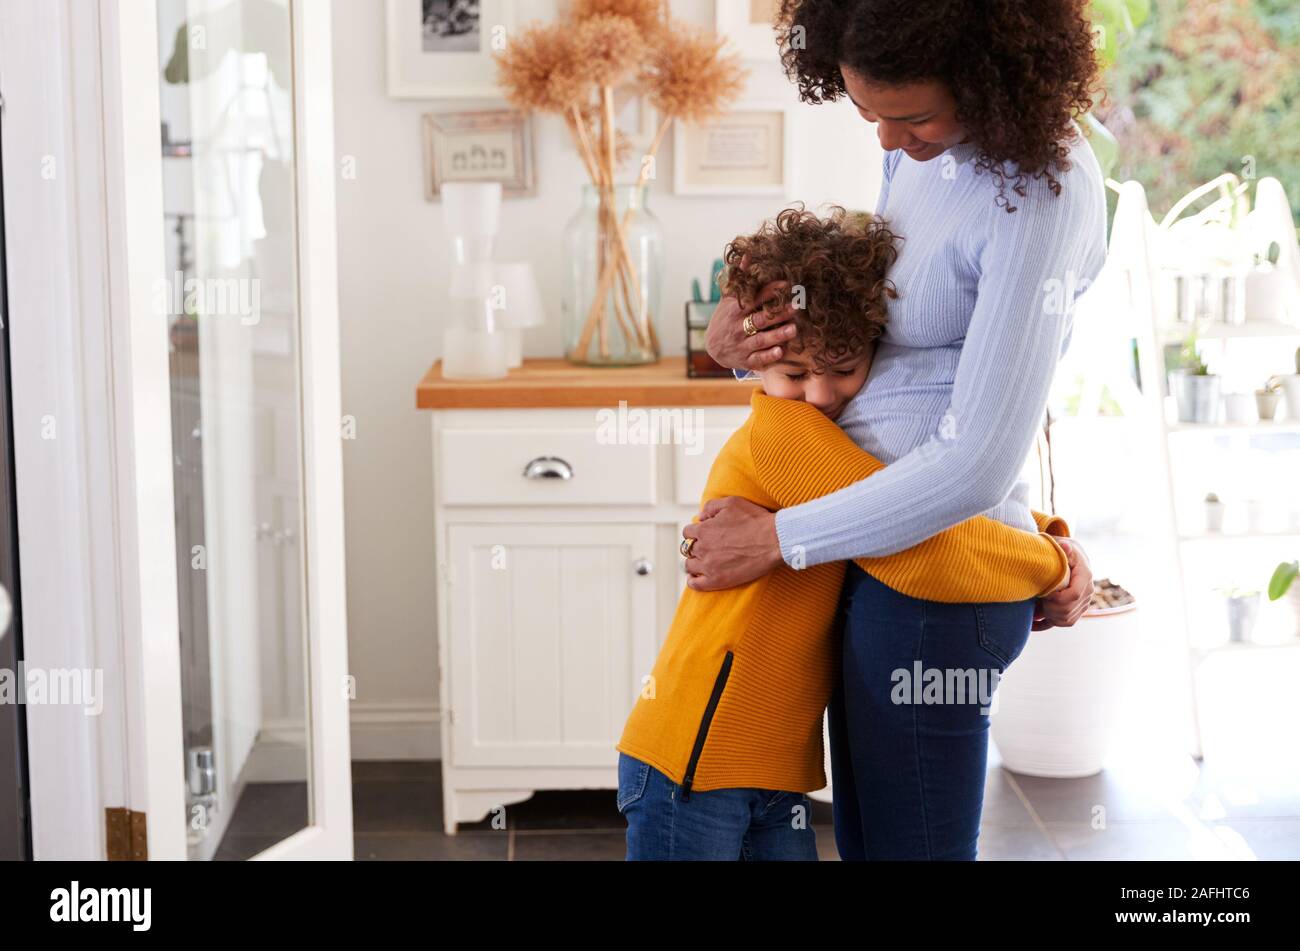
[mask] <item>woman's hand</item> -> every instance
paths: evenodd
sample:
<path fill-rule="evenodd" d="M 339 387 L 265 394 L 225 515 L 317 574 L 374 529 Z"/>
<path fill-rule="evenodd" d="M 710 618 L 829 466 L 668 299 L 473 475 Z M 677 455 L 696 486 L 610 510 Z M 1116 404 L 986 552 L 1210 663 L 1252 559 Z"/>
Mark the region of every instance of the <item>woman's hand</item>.
<path fill-rule="evenodd" d="M 1087 557 L 1078 542 L 1068 538 L 1056 538 L 1067 554 L 1070 573 L 1069 583 L 1066 587 L 1038 600 L 1036 605 L 1032 631 L 1040 631 L 1055 627 L 1072 627 L 1088 608 L 1094 588 L 1093 577 Z"/>
<path fill-rule="evenodd" d="M 721 366 L 733 369 L 759 370 L 782 358 L 785 344 L 797 334 L 793 306 L 787 307 L 784 313 L 772 315 L 762 309 L 762 303 L 772 299 L 789 285 L 785 282 L 773 282 L 764 286 L 754 306 L 748 310 L 743 309 L 736 298 L 732 296 L 722 298 L 710 319 L 706 334 L 706 351 Z M 759 332 L 753 336 L 746 335 L 744 327 L 745 316 L 752 316 L 754 326 Z M 740 265 L 743 270 L 748 264 L 748 256 L 744 256 Z"/>
<path fill-rule="evenodd" d="M 783 563 L 775 525 L 775 514 L 743 498 L 727 497 L 708 501 L 699 514 L 700 520 L 684 527 L 682 536 L 695 539 L 686 562 L 689 587 L 698 590 L 720 590 L 744 584 L 766 575 Z"/>

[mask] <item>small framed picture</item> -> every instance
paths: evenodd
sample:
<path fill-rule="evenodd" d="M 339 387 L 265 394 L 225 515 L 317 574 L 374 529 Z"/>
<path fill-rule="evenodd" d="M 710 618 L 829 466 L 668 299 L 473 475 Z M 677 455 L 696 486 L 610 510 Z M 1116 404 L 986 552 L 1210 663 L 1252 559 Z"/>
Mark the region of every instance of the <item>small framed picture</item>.
<path fill-rule="evenodd" d="M 742 57 L 751 60 L 778 59 L 779 53 L 774 26 L 780 5 L 779 0 L 715 0 L 715 30 L 719 36 L 727 38 Z"/>
<path fill-rule="evenodd" d="M 790 108 L 783 104 L 747 103 L 706 124 L 685 123 L 679 120 L 674 123 L 674 192 L 681 195 L 714 196 L 768 195 L 789 197 L 794 176 L 791 164 L 794 116 Z"/>
<path fill-rule="evenodd" d="M 492 53 L 504 48 L 515 21 L 515 0 L 387 0 L 387 82 L 389 96 L 396 98 L 496 98 L 500 95 Z"/>
<path fill-rule="evenodd" d="M 531 197 L 535 195 L 533 127 L 531 115 L 520 110 L 494 110 L 441 114 L 425 114 L 422 118 L 425 159 L 425 197 L 431 201 L 439 200 L 442 184 L 449 181 L 502 182 L 505 197 Z"/>

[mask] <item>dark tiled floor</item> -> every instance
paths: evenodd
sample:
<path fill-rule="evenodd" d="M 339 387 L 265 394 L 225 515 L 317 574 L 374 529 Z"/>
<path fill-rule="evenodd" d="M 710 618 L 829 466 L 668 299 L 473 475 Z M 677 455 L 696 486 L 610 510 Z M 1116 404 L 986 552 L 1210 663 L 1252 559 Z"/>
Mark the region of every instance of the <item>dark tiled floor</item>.
<path fill-rule="evenodd" d="M 1254 781 L 1220 776 L 1187 760 L 1178 785 L 1133 772 L 1111 771 L 1079 780 L 1050 780 L 1017 775 L 995 766 L 988 773 L 979 851 L 982 860 L 1204 859 L 1300 858 L 1300 782 Z M 442 834 L 440 770 L 436 762 L 357 762 L 353 768 L 355 849 L 356 859 L 439 860 L 621 860 L 624 855 L 623 820 L 615 808 L 613 791 L 544 791 L 508 809 L 504 828 L 494 829 L 490 821 L 462 826 L 456 837 Z M 829 805 L 814 803 L 814 823 L 823 860 L 837 860 Z"/>
<path fill-rule="evenodd" d="M 248 859 L 279 841 L 306 827 L 308 823 L 308 791 L 306 782 L 249 783 L 244 789 L 214 859 L 240 861 Z"/>

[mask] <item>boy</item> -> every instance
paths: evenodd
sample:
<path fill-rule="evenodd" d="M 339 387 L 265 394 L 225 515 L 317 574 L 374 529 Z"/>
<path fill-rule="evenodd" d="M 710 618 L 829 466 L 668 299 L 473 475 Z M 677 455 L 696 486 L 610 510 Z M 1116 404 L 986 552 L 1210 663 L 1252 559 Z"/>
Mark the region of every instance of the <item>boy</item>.
<path fill-rule="evenodd" d="M 722 591 L 684 591 L 660 655 L 620 740 L 618 807 L 628 821 L 628 859 L 816 859 L 807 792 L 825 787 L 822 721 L 838 666 L 833 628 L 846 562 L 793 569 L 785 565 L 749 584 Z M 857 446 L 833 421 L 866 380 L 876 340 L 884 330 L 895 239 L 880 220 L 836 207 L 826 220 L 801 209 L 787 209 L 752 236 L 739 238 L 727 248 L 723 289 L 746 303 L 769 281 L 786 280 L 794 293 L 799 333 L 786 359 L 761 371 L 762 388 L 751 395 L 751 415 L 722 448 L 711 470 L 702 500 L 737 495 L 773 510 L 802 503 L 866 478 L 884 466 Z M 1022 532 L 982 516 L 966 521 L 904 552 L 855 562 L 879 581 L 908 596 L 951 603 L 1017 601 L 1050 593 L 1068 582 L 1067 555 L 1046 533 L 1067 534 L 1062 520 L 1034 514 L 1041 533 Z"/>

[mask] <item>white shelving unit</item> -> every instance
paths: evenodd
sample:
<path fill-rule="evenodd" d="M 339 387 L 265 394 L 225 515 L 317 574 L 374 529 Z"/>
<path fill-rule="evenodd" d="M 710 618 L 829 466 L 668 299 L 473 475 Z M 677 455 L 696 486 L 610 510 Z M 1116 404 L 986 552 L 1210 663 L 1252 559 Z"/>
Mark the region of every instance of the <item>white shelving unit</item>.
<path fill-rule="evenodd" d="M 1156 263 L 1145 193 L 1137 182 L 1128 182 L 1121 186 L 1110 251 L 1127 281 L 1138 346 L 1138 359 L 1146 421 L 1166 485 L 1164 512 L 1152 513 L 1164 524 L 1165 550 L 1173 567 L 1181 597 L 1178 616 L 1170 621 L 1180 626 L 1187 640 L 1196 757 L 1201 757 L 1201 733 L 1195 671 L 1206 658 L 1227 653 L 1286 650 L 1300 646 L 1300 637 L 1281 643 L 1227 643 L 1208 646 L 1195 643 L 1186 604 L 1188 595 L 1184 559 L 1191 546 L 1218 545 L 1247 540 L 1293 538 L 1300 549 L 1300 530 L 1273 527 L 1216 533 L 1189 530 L 1180 522 L 1177 504 L 1178 480 L 1171 447 L 1176 440 L 1226 436 L 1244 446 L 1257 436 L 1272 434 L 1300 434 L 1300 407 L 1279 407 L 1288 415 L 1281 420 L 1240 423 L 1189 424 L 1176 421 L 1170 398 L 1164 395 L 1164 345 L 1184 340 L 1192 328 L 1188 324 L 1162 325 L 1157 298 Z M 1198 341 L 1264 340 L 1275 339 L 1292 353 L 1300 342 L 1300 327 L 1276 321 L 1249 321 L 1243 325 L 1200 324 L 1195 327 Z"/>

